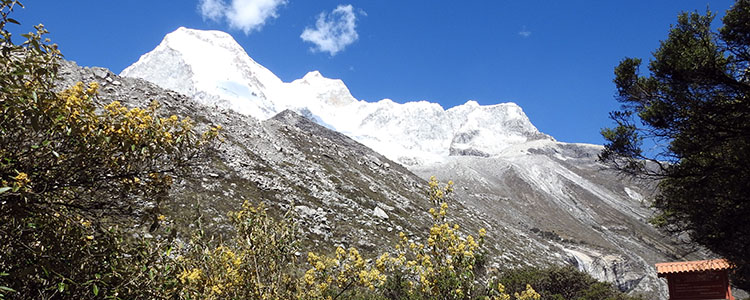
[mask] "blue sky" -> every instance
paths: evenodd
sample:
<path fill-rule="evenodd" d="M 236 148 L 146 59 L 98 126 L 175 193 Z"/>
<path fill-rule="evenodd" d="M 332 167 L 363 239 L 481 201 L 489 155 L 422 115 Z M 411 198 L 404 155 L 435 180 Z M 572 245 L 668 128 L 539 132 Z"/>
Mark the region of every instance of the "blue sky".
<path fill-rule="evenodd" d="M 426 1 L 237 0 L 79 1 L 23 1 L 26 7 L 15 12 L 13 16 L 23 24 L 10 29 L 17 33 L 29 31 L 31 25 L 42 23 L 51 31 L 50 39 L 59 44 L 65 57 L 82 65 L 107 67 L 117 73 L 154 48 L 166 34 L 181 26 L 199 29 L 214 29 L 229 32 L 253 58 L 285 81 L 297 79 L 312 70 L 319 70 L 325 77 L 342 79 L 356 98 L 371 101 L 389 98 L 397 102 L 424 100 L 438 103 L 447 108 L 472 100 L 485 104 L 517 102 L 537 127 L 561 141 L 602 144 L 599 129 L 610 124 L 606 114 L 619 106 L 614 99 L 613 68 L 626 56 L 649 59 L 681 11 L 705 11 L 707 7 L 718 13 L 715 26 L 733 1 L 690 0 L 658 1 Z M 321 23 L 340 29 L 332 40 L 316 24 L 324 13 Z"/>

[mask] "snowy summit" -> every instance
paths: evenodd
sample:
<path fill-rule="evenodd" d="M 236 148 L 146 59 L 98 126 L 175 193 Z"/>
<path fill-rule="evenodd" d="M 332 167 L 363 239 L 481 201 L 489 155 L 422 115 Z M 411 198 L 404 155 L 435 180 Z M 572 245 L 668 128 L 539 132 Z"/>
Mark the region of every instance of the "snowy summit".
<path fill-rule="evenodd" d="M 327 78 L 317 71 L 310 72 L 300 79 L 285 83 L 273 73 L 249 57 L 242 47 L 228 34 L 223 32 L 197 30 L 181 27 L 167 35 L 155 49 L 145 54 L 135 63 L 122 71 L 121 76 L 141 78 L 197 99 L 205 104 L 223 107 L 264 120 L 286 109 L 291 109 L 318 123 L 347 135 L 394 160 L 407 165 L 421 165 L 439 162 L 452 155 L 495 156 L 512 146 L 540 139 L 553 141 L 551 137 L 538 131 L 515 102 L 483 106 L 473 100 L 446 110 L 438 104 L 425 101 L 397 103 L 389 99 L 372 102 L 355 99 L 341 80 Z"/>

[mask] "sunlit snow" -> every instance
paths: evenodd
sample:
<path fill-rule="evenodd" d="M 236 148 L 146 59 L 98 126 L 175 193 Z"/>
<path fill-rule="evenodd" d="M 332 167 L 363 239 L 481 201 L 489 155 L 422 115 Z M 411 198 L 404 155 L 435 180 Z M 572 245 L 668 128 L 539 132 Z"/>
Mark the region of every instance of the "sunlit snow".
<path fill-rule="evenodd" d="M 286 109 L 295 111 L 325 126 L 346 134 L 390 158 L 407 165 L 436 163 L 451 155 L 467 155 L 490 156 L 498 155 L 510 146 L 540 139 L 553 140 L 549 136 L 542 134 L 533 126 L 520 107 L 513 102 L 484 106 L 472 101 L 446 110 L 438 104 L 423 101 L 400 104 L 388 99 L 372 102 L 355 99 L 341 80 L 325 78 L 318 70 L 310 72 L 300 79 L 284 83 L 270 71 L 253 60 L 231 36 L 219 31 L 201 31 L 182 27 L 166 36 L 159 45 L 121 73 L 124 76 L 143 78 L 156 84 L 196 98 L 206 104 L 222 106 L 261 119 L 267 119 Z"/>

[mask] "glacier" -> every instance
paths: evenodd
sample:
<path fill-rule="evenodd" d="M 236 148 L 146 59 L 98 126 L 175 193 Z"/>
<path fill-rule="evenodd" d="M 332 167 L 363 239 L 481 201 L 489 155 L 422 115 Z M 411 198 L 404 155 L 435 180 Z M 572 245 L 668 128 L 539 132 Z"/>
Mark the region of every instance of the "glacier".
<path fill-rule="evenodd" d="M 406 165 L 421 165 L 439 162 L 451 155 L 494 156 L 511 146 L 535 140 L 555 140 L 549 136 L 538 131 L 518 105 L 510 102 L 492 105 L 480 105 L 472 99 L 461 105 L 446 109 L 438 104 L 425 101 L 398 103 L 388 99 L 372 102 L 355 99 L 343 81 L 324 77 L 319 71 L 311 71 L 302 78 L 285 83 L 269 70 L 253 60 L 229 34 L 219 31 L 204 31 L 181 27 L 167 35 L 155 49 L 141 56 L 138 61 L 121 72 L 120 76 L 140 78 L 197 99 L 205 104 L 221 106 L 263 120 L 267 119 L 287 109 L 293 110 L 331 129 L 341 132 L 370 147 L 389 158 Z"/>

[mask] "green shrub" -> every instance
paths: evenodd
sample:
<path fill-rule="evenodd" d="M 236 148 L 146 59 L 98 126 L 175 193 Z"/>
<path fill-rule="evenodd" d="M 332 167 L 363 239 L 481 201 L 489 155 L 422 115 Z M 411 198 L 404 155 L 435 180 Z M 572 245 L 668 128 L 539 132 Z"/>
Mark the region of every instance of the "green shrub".
<path fill-rule="evenodd" d="M 570 266 L 556 266 L 545 268 L 537 268 L 529 267 L 518 269 L 511 269 L 503 271 L 496 280 L 507 288 L 509 292 L 516 292 L 524 289 L 527 284 L 532 285 L 541 296 L 541 299 L 562 300 L 632 300 L 641 299 L 621 292 L 608 283 L 600 282 L 589 275 Z"/>
<path fill-rule="evenodd" d="M 9 17 L 14 7 L 22 6 L 18 1 L 0 0 L 0 242 L 0 298 L 93 298 L 100 297 L 151 298 L 160 296 L 162 287 L 169 286 L 169 270 L 163 270 L 167 242 L 142 239 L 141 229 L 131 230 L 145 219 L 160 222 L 159 205 L 166 198 L 174 178 L 190 171 L 190 164 L 218 134 L 218 128 L 213 128 L 201 135 L 194 132 L 192 121 L 174 116 L 157 116 L 158 104 L 154 103 L 146 108 L 128 108 L 116 101 L 103 106 L 96 103 L 98 83 L 79 83 L 61 92 L 56 92 L 56 80 L 60 51 L 44 37 L 47 32 L 42 25 L 35 26 L 36 31 L 22 36 L 26 39 L 21 45 L 14 44 L 5 25 L 18 22 Z M 137 207 L 153 207 L 147 211 Z"/>
<path fill-rule="evenodd" d="M 297 230 L 289 214 L 279 220 L 275 219 L 268 215 L 266 207 L 262 204 L 255 206 L 246 201 L 240 210 L 229 214 L 230 222 L 237 230 L 231 241 L 219 242 L 202 236 L 199 231 L 188 245 L 177 251 L 179 255 L 173 262 L 177 271 L 178 287 L 169 298 L 192 299 L 289 299 L 302 298 L 303 291 L 297 264 L 298 243 Z"/>

